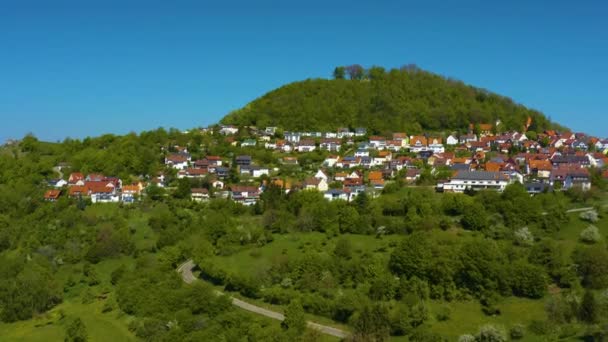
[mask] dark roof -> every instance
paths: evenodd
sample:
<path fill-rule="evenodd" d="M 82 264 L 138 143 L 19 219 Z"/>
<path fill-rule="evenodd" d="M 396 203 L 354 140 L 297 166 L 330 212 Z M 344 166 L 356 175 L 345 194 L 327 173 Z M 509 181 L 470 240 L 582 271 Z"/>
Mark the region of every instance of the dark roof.
<path fill-rule="evenodd" d="M 454 178 L 454 179 L 469 180 L 508 180 L 508 177 L 503 174 L 499 172 L 477 171 L 470 171 L 460 170 Z"/>
<path fill-rule="evenodd" d="M 470 166 L 469 164 L 459 163 L 455 163 L 457 164 L 453 164 L 450 168 L 453 170 L 461 170 L 463 171 L 470 170 Z"/>

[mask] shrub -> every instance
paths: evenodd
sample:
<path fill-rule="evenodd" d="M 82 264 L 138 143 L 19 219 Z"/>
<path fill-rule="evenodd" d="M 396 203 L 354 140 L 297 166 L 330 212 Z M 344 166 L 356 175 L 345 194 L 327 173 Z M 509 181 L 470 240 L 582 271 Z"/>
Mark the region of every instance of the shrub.
<path fill-rule="evenodd" d="M 599 242 L 601 239 L 601 235 L 597 227 L 593 225 L 590 225 L 580 233 L 580 240 L 586 243 L 591 243 L 591 244 Z"/>
<path fill-rule="evenodd" d="M 475 342 L 476 340 L 475 336 L 474 336 L 470 334 L 463 334 L 465 335 L 461 335 L 458 339 L 458 342 Z"/>
<path fill-rule="evenodd" d="M 515 340 L 520 339 L 524 337 L 524 333 L 525 329 L 523 325 L 519 324 L 517 324 L 512 327 L 511 328 L 509 334 L 511 338 L 511 339 Z"/>
<path fill-rule="evenodd" d="M 514 236 L 514 240 L 516 244 L 523 246 L 528 246 L 532 245 L 534 241 L 534 237 L 533 235 L 528 228 L 529 227 L 523 227 L 515 232 Z"/>
<path fill-rule="evenodd" d="M 451 311 L 448 306 L 443 306 L 439 308 L 437 314 L 436 312 L 436 317 L 437 321 L 446 321 L 450 319 Z"/>
<path fill-rule="evenodd" d="M 494 326 L 496 325 L 486 324 L 480 328 L 479 332 L 477 335 L 476 340 L 480 342 L 498 342 L 507 341 L 507 337 L 505 331 L 500 327 Z"/>
<path fill-rule="evenodd" d="M 579 216 L 582 220 L 589 221 L 589 222 L 594 223 L 598 221 L 599 220 L 598 213 L 596 210 L 592 210 L 581 213 Z"/>

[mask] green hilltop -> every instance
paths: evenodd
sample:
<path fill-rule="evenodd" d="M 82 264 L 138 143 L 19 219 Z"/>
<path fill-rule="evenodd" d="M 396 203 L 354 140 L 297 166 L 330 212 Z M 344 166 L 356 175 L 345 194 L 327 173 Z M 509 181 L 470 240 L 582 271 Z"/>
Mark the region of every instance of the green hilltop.
<path fill-rule="evenodd" d="M 455 130 L 466 131 L 471 123 L 493 123 L 501 119 L 501 130 L 522 130 L 530 116 L 532 124 L 528 129 L 536 131 L 561 128 L 540 112 L 516 103 L 511 99 L 482 89 L 411 66 L 388 70 L 377 66 L 366 70 L 355 65 L 346 67 L 337 67 L 334 73 L 334 79 L 309 79 L 288 84 L 268 93 L 226 116 L 220 122 L 224 124 L 264 126 L 278 126 L 288 130 L 332 130 L 342 127 L 365 127 L 373 132 L 400 131 L 413 132 Z"/>

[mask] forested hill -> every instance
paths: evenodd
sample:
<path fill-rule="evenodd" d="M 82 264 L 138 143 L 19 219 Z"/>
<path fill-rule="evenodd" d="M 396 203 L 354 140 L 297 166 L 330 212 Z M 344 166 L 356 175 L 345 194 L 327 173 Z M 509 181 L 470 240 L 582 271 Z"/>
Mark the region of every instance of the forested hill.
<path fill-rule="evenodd" d="M 332 130 L 342 127 L 365 127 L 372 131 L 402 131 L 417 133 L 424 131 L 455 130 L 466 130 L 470 123 L 492 123 L 499 119 L 503 122 L 501 128 L 521 130 L 530 116 L 533 120 L 530 130 L 540 131 L 550 128 L 560 128 L 541 113 L 518 104 L 506 97 L 413 67 L 407 67 L 387 71 L 379 67 L 355 70 L 359 66 L 337 67 L 334 80 L 310 79 L 286 85 L 268 93 L 222 119 L 223 124 L 266 126 L 278 126 L 288 130 Z"/>

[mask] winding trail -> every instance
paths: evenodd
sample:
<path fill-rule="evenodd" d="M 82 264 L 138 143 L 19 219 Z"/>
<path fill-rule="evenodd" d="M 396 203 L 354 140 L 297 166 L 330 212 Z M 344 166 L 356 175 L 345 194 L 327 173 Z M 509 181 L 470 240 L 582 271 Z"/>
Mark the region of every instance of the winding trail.
<path fill-rule="evenodd" d="M 230 297 L 232 301 L 232 304 L 242 309 L 277 320 L 282 321 L 286 318 L 282 313 L 269 310 L 233 297 Z M 307 326 L 324 334 L 340 338 L 345 338 L 350 334 L 343 330 L 310 321 L 307 321 Z M 185 262 L 178 267 L 177 271 L 181 276 L 185 283 L 190 284 L 198 279 L 193 275 L 192 270 L 196 265 L 194 263 L 192 259 Z M 216 295 L 223 295 L 222 291 L 216 291 Z"/>

